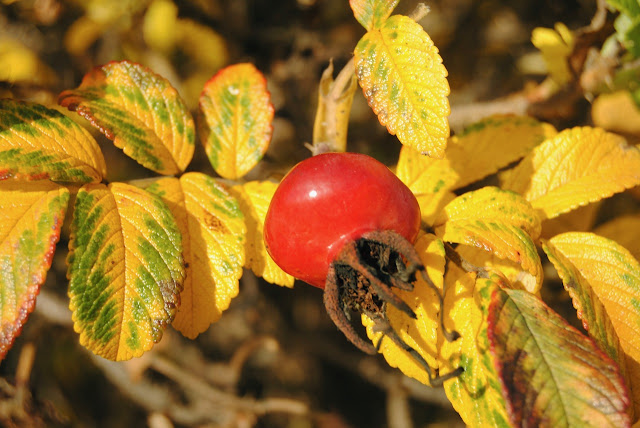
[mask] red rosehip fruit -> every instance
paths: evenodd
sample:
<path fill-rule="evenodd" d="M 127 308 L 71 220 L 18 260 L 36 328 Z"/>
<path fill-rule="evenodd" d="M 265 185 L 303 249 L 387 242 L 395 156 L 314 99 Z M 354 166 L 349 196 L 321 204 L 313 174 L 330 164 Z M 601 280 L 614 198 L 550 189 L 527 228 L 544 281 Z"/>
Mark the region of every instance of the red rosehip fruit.
<path fill-rule="evenodd" d="M 372 231 L 393 231 L 413 243 L 420 228 L 421 217 L 418 203 L 411 190 L 383 164 L 367 155 L 352 153 L 326 153 L 309 158 L 296 165 L 284 178 L 275 192 L 266 216 L 264 228 L 264 237 L 267 249 L 276 264 L 289 274 L 314 286 L 324 288 L 330 265 L 347 242 L 360 238 L 364 233 Z"/>

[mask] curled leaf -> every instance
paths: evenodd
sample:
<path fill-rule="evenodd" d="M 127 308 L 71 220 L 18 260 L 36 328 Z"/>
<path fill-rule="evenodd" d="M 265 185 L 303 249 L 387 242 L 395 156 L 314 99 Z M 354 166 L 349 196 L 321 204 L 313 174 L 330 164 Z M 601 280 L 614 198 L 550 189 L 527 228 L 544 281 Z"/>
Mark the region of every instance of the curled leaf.
<path fill-rule="evenodd" d="M 78 88 L 62 92 L 59 97 L 59 104 L 76 112 L 86 118 L 119 148 L 126 154 L 145 167 L 162 174 L 171 175 L 183 172 L 191 160 L 195 146 L 195 130 L 193 120 L 184 103 L 176 91 L 167 80 L 140 65 L 126 61 L 108 63 L 87 73 Z"/>
<path fill-rule="evenodd" d="M 29 315 L 34 309 L 36 299 L 51 263 L 67 208 L 69 193 L 67 189 L 47 181 L 30 182 L 2 181 L 0 187 L 0 271 L 0 360 L 2 360 L 20 332 Z"/>
<path fill-rule="evenodd" d="M 227 67 L 216 74 L 206 85 L 201 95 L 199 107 L 203 120 L 199 121 L 202 142 L 211 163 L 216 172 L 226 178 L 235 179 L 243 176 L 257 164 L 267 150 L 271 137 L 274 111 L 264 77 L 252 64 L 246 63 Z"/>
<path fill-rule="evenodd" d="M 180 293 L 185 275 L 182 254 L 182 244 L 180 232 L 168 207 L 158 198 L 139 188 L 121 183 L 113 183 L 108 187 L 101 184 L 84 185 L 77 194 L 69 244 L 68 268 L 70 307 L 73 314 L 74 328 L 80 335 L 80 343 L 96 354 L 108 359 L 118 361 L 140 356 L 161 339 L 164 330 L 171 321 L 180 302 Z"/>
<path fill-rule="evenodd" d="M 542 268 L 535 244 L 531 238 L 540 235 L 540 221 L 529 203 L 517 194 L 492 187 L 487 187 L 461 195 L 450 202 L 434 221 L 435 234 L 447 242 L 454 242 L 474 246 L 493 253 L 499 257 L 508 259 L 518 263 L 527 271 L 537 278 L 541 278 Z"/>
<path fill-rule="evenodd" d="M 105 160 L 95 140 L 86 130 L 59 112 L 37 104 L 6 99 L 0 101 L 0 180 L 11 177 L 30 180 L 41 179 L 49 179 L 56 181 L 87 183 L 101 181 L 106 172 Z"/>
<path fill-rule="evenodd" d="M 437 49 L 428 35 L 419 24 L 407 16 L 395 15 L 386 20 L 379 29 L 372 29 L 366 33 L 358 43 L 355 50 L 355 59 L 356 75 L 370 106 L 376 114 L 381 124 L 385 125 L 389 133 L 397 135 L 400 142 L 432 157 L 442 158 L 450 132 L 447 118 L 450 113 L 448 97 L 450 90 L 447 78 L 447 73 Z"/>

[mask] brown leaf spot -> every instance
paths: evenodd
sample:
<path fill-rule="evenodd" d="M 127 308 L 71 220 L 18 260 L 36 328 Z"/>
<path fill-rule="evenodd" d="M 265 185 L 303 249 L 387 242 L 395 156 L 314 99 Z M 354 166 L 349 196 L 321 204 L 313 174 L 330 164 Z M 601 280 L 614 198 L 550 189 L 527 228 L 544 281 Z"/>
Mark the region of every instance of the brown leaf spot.
<path fill-rule="evenodd" d="M 206 227 L 214 233 L 227 234 L 229 233 L 229 231 L 222 221 L 217 217 L 209 213 L 206 213 L 204 219 L 204 223 Z"/>

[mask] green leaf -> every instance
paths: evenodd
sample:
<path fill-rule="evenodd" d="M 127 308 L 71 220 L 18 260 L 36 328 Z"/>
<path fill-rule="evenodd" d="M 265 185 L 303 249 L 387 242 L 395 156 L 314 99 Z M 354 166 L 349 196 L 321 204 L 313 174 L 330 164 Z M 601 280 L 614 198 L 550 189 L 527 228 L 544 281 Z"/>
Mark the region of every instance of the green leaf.
<path fill-rule="evenodd" d="M 628 392 L 616 364 L 595 345 L 592 340 L 583 335 L 542 302 L 528 292 L 519 290 L 495 289 L 492 294 L 488 317 L 488 335 L 492 354 L 498 370 L 511 421 L 514 426 L 597 427 L 614 427 L 631 426 L 627 412 L 629 405 Z"/>
<path fill-rule="evenodd" d="M 184 256 L 186 267 L 186 277 L 181 295 L 181 304 L 172 325 L 185 336 L 194 339 L 222 316 L 223 311 L 227 309 L 232 298 L 236 296 L 245 258 L 246 227 L 243 214 L 236 199 L 232 195 L 224 184 L 202 173 L 190 172 L 179 178 L 164 178 L 157 180 L 146 186 L 148 191 L 161 197 L 166 203 L 175 217 L 183 239 Z"/>
<path fill-rule="evenodd" d="M 21 331 L 22 327 L 35 306 L 35 301 L 50 266 L 67 208 L 69 193 L 67 189 L 47 181 L 30 182 L 2 181 L 0 185 L 0 267 L 0 337 L 0 360 L 2 360 Z"/>
<path fill-rule="evenodd" d="M 349 3 L 353 11 L 355 17 L 358 21 L 365 29 L 369 30 L 380 27 L 391 14 L 399 2 L 399 0 L 349 0 Z"/>
<path fill-rule="evenodd" d="M 106 172 L 105 162 L 101 151 L 93 137 L 83 128 L 59 112 L 37 104 L 5 99 L 0 101 L 0 179 L 13 178 L 29 180 L 48 179 L 55 181 L 87 183 L 101 181 Z"/>
<path fill-rule="evenodd" d="M 355 64 L 357 77 L 370 106 L 377 115 L 380 123 L 386 126 L 389 133 L 397 135 L 400 142 L 432 157 L 442 158 L 450 131 L 447 117 L 450 113 L 448 97 L 450 90 L 447 78 L 447 73 L 437 49 L 428 35 L 419 24 L 406 16 L 396 15 L 386 20 L 380 28 L 368 31 L 357 44 L 355 51 Z"/>
<path fill-rule="evenodd" d="M 73 313 L 74 328 L 80 335 L 80 343 L 96 354 L 108 359 L 118 361 L 140 356 L 161 339 L 164 330 L 174 317 L 185 274 L 182 253 L 181 234 L 167 205 L 159 198 L 139 188 L 124 183 L 113 183 L 108 186 L 100 184 L 84 185 L 77 194 L 69 244 L 68 268 L 70 308 Z"/>
<path fill-rule="evenodd" d="M 85 117 L 108 138 L 113 140 L 115 145 L 140 164 L 161 174 L 171 175 L 183 172 L 191 160 L 195 146 L 195 130 L 193 120 L 187 108 L 176 91 L 167 80 L 140 65 L 126 61 L 108 63 L 87 73 L 78 89 L 63 91 L 59 97 L 59 104 Z"/>
<path fill-rule="evenodd" d="M 270 101 L 270 95 L 267 90 L 265 77 L 250 63 L 229 66 L 217 73 L 205 86 L 200 98 L 200 114 L 203 119 L 199 121 L 200 136 L 210 161 L 217 173 L 226 178 L 235 179 L 243 176 L 261 160 L 268 147 L 271 137 L 274 108 Z"/>

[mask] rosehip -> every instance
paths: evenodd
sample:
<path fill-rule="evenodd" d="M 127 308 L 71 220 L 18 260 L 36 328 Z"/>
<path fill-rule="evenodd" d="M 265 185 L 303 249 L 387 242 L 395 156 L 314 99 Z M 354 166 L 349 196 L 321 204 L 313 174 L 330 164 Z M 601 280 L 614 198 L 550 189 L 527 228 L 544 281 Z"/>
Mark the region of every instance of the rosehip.
<path fill-rule="evenodd" d="M 264 238 L 267 249 L 274 261 L 286 272 L 317 287 L 324 289 L 324 304 L 331 319 L 352 343 L 365 352 L 375 354 L 379 348 L 360 337 L 350 322 L 350 310 L 365 314 L 375 322 L 376 328 L 425 367 L 433 386 L 460 374 L 461 368 L 442 376 L 433 371 L 420 354 L 406 343 L 390 325 L 385 306 L 389 303 L 415 319 L 415 313 L 392 289 L 412 290 L 419 271 L 428 285 L 436 291 L 442 308 L 443 297 L 428 276 L 420 258 L 412 245 L 420 229 L 421 217 L 418 202 L 413 194 L 385 165 L 366 155 L 350 153 L 327 153 L 312 157 L 296 165 L 283 179 L 272 198 L 264 223 Z M 440 324 L 447 340 L 455 340 L 459 334 L 445 330 L 441 310 Z"/>
<path fill-rule="evenodd" d="M 327 153 L 312 157 L 298 164 L 285 176 L 274 195 L 265 220 L 264 237 L 268 252 L 277 264 L 286 272 L 317 287 L 324 288 L 329 267 L 345 244 L 361 237 L 365 232 L 387 230 L 396 232 L 412 243 L 415 239 L 420 227 L 420 209 L 415 196 L 385 165 L 366 155 L 351 153 Z"/>

